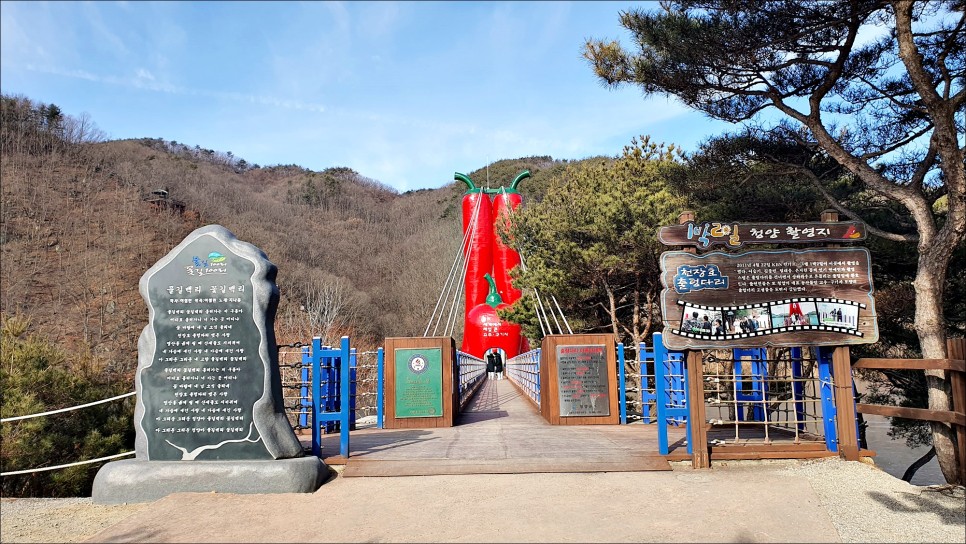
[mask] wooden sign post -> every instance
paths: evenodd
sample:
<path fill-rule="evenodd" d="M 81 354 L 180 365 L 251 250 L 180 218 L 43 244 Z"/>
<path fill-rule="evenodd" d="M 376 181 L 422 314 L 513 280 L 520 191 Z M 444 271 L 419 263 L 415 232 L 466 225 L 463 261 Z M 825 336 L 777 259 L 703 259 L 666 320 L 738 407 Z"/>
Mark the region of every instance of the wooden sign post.
<path fill-rule="evenodd" d="M 837 413 L 836 426 L 839 453 L 848 460 L 858 459 L 858 445 L 848 345 L 877 342 L 878 338 L 870 254 L 866 248 L 840 247 L 840 243 L 864 240 L 866 229 L 861 223 L 839 222 L 836 212 L 824 212 L 821 223 L 776 224 L 772 223 L 696 222 L 692 212 L 682 213 L 678 225 L 661 228 L 658 237 L 667 245 L 695 246 L 661 254 L 662 285 L 661 299 L 664 324 L 663 344 L 669 349 L 685 351 L 689 377 L 688 386 L 693 463 L 696 468 L 709 467 L 702 364 L 699 349 L 761 348 L 768 346 L 830 346 L 833 376 L 837 379 L 833 393 Z M 705 249 L 720 246 L 738 248 L 750 244 L 810 244 L 826 242 L 829 246 L 822 248 L 746 251 L 738 254 L 715 251 L 699 255 L 694 247 Z"/>
<path fill-rule="evenodd" d="M 619 424 L 619 415 L 616 352 L 616 340 L 613 334 L 591 334 L 587 335 L 550 335 L 545 337 L 542 344 L 540 373 L 541 393 L 541 414 L 551 425 Z"/>
<path fill-rule="evenodd" d="M 421 338 L 387 338 L 385 349 L 385 418 L 384 427 L 388 429 L 446 427 L 453 426 L 459 404 L 457 388 L 458 379 L 455 375 L 455 341 L 449 337 L 425 337 Z"/>

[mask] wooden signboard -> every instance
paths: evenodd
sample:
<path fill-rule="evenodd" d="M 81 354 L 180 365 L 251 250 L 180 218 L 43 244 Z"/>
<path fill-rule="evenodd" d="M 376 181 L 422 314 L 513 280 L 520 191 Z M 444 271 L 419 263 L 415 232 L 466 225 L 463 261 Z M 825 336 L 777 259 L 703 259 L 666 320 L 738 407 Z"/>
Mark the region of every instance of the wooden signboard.
<path fill-rule="evenodd" d="M 748 223 L 744 224 L 735 222 L 700 222 L 690 221 L 679 225 L 665 226 L 659 229 L 658 237 L 662 244 L 670 246 L 696 246 L 701 250 L 717 245 L 732 248 L 737 248 L 749 244 L 790 244 L 844 242 L 860 241 L 866 238 L 865 224 L 858 222 L 847 222 L 827 223 L 823 222 L 801 223 Z"/>
<path fill-rule="evenodd" d="M 452 426 L 458 409 L 458 400 L 455 386 L 458 382 L 454 375 L 455 361 L 455 341 L 449 337 L 428 337 L 424 338 L 387 338 L 385 349 L 385 428 L 423 428 Z"/>
<path fill-rule="evenodd" d="M 666 346 L 674 350 L 774 346 L 874 344 L 878 338 L 869 253 L 865 248 L 755 251 L 738 254 L 715 252 L 699 256 L 685 251 L 664 252 L 661 259 L 662 279 L 662 306 L 665 323 L 663 339 Z"/>
<path fill-rule="evenodd" d="M 541 354 L 541 414 L 552 425 L 619 424 L 619 417 L 616 352 L 616 340 L 612 334 L 596 334 L 592 335 L 552 335 L 544 337 Z"/>

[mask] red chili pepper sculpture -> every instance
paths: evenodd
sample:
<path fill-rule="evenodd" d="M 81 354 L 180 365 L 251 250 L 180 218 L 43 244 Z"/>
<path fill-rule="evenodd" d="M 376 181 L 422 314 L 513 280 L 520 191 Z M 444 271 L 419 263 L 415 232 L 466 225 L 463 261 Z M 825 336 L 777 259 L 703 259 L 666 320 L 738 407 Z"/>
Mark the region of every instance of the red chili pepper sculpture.
<path fill-rule="evenodd" d="M 523 201 L 517 189 L 519 182 L 531 176 L 529 171 L 523 171 L 507 188 L 493 189 L 478 188 L 467 175 L 456 173 L 454 178 L 464 182 L 468 188 L 462 200 L 462 222 L 464 235 L 470 230 L 469 238 L 462 251 L 467 255 L 465 286 L 466 314 L 464 324 L 464 338 L 461 350 L 482 359 L 488 350 L 496 348 L 502 349 L 507 360 L 529 348 L 526 338 L 521 338 L 519 325 L 502 321 L 496 313 L 497 307 L 505 307 L 519 299 L 521 295 L 520 290 L 512 288 L 508 272 L 522 261 L 516 251 L 502 243 L 495 233 L 496 222 L 509 222 L 512 213 Z M 494 203 L 490 202 L 490 194 L 495 194 Z"/>
<path fill-rule="evenodd" d="M 476 306 L 467 313 L 464 331 L 464 338 L 461 350 L 482 359 L 487 351 L 494 348 L 503 349 L 506 360 L 519 354 L 521 329 L 519 325 L 504 321 L 497 315 L 497 310 L 507 307 L 498 293 L 494 280 L 488 273 L 484 277 L 489 286 L 489 293 L 484 303 Z"/>

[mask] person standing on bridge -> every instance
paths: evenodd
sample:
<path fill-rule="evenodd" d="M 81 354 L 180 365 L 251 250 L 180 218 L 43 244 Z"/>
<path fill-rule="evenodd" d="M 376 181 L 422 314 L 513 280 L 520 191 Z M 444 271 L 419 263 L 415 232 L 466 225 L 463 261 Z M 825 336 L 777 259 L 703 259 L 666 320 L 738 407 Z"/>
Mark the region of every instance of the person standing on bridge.
<path fill-rule="evenodd" d="M 494 352 L 489 352 L 486 357 L 486 370 L 488 375 L 488 379 L 496 379 L 496 356 Z"/>
<path fill-rule="evenodd" d="M 500 353 L 491 353 L 494 357 L 495 363 L 495 374 L 497 380 L 503 380 L 504 365 L 503 358 Z"/>

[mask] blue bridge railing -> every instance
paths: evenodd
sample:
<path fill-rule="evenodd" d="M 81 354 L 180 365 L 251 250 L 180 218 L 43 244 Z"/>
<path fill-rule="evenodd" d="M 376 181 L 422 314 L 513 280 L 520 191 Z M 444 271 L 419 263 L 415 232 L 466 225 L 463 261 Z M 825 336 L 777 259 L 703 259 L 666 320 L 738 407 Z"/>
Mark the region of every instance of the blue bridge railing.
<path fill-rule="evenodd" d="M 540 365 L 541 349 L 538 348 L 519 355 L 508 360 L 506 364 L 506 373 L 509 380 L 515 384 L 535 403 L 537 407 L 540 407 Z"/>
<path fill-rule="evenodd" d="M 456 362 L 457 366 L 459 401 L 461 411 L 472 396 L 483 383 L 486 377 L 486 363 L 481 359 L 464 352 L 457 351 Z"/>

